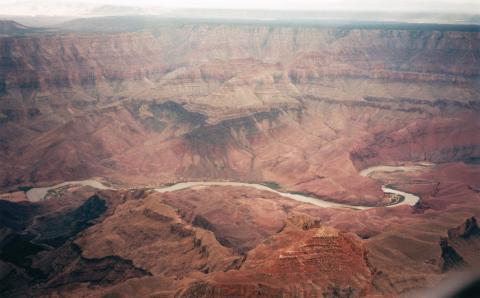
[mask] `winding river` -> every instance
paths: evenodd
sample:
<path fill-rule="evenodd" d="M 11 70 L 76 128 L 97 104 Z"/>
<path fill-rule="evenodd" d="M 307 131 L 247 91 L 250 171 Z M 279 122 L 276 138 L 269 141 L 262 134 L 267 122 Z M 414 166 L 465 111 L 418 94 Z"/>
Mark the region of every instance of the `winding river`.
<path fill-rule="evenodd" d="M 318 198 L 305 195 L 277 191 L 264 185 L 259 184 L 236 182 L 182 182 L 168 187 L 156 188 L 155 191 L 162 193 L 175 191 L 194 187 L 211 186 L 225 186 L 248 187 L 275 193 L 283 197 L 289 198 L 300 202 L 312 204 L 324 208 L 348 208 L 362 210 L 370 209 L 377 207 L 365 206 L 359 206 L 339 203 L 323 200 Z M 404 197 L 404 199 L 396 204 L 389 205 L 386 207 L 392 207 L 402 205 L 408 205 L 412 206 L 416 204 L 419 199 L 419 197 L 409 193 L 404 192 L 383 186 L 382 189 L 384 193 L 391 193 L 400 195 Z"/>
<path fill-rule="evenodd" d="M 182 182 L 170 186 L 153 189 L 157 192 L 161 193 L 172 192 L 185 189 L 197 187 L 220 186 L 247 187 L 259 190 L 272 192 L 283 197 L 325 208 L 347 208 L 361 210 L 371 209 L 377 207 L 365 206 L 359 206 L 337 203 L 320 199 L 306 195 L 283 192 L 278 191 L 261 184 L 237 182 L 223 182 L 213 181 L 211 182 Z M 99 181 L 94 179 L 64 182 L 50 187 L 31 188 L 26 194 L 29 201 L 36 202 L 45 199 L 49 191 L 52 191 L 62 187 L 71 185 L 88 186 L 98 189 L 114 189 L 103 184 Z M 412 206 L 416 204 L 420 198 L 416 195 L 391 188 L 386 186 L 382 186 L 383 192 L 389 194 L 398 194 L 405 199 L 386 207 L 393 207 L 403 205 L 407 205 Z M 376 166 L 361 171 L 359 175 L 368 176 L 375 172 L 387 172 L 400 171 L 417 170 L 417 168 L 408 168 L 404 166 L 395 167 L 391 166 Z"/>
<path fill-rule="evenodd" d="M 89 186 L 93 188 L 100 189 L 113 189 L 113 188 L 106 186 L 98 180 L 92 179 L 86 179 L 88 180 L 70 181 L 61 183 L 53 186 L 47 187 L 43 187 L 33 188 L 27 191 L 26 194 L 29 201 L 33 202 L 37 202 L 43 200 L 47 195 L 49 191 L 52 191 L 62 187 L 73 185 L 78 186 Z"/>

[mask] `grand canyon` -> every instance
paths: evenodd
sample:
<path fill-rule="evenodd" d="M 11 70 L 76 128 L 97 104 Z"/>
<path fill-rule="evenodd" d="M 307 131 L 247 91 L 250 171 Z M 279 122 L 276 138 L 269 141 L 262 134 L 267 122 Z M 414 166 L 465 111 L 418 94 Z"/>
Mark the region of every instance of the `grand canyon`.
<path fill-rule="evenodd" d="M 125 17 L 79 18 L 48 27 L 27 26 L 12 20 L 0 20 L 0 297 L 440 297 L 431 290 L 455 281 L 480 267 L 480 84 L 480 31 L 477 25 L 379 23 L 329 24 Z"/>

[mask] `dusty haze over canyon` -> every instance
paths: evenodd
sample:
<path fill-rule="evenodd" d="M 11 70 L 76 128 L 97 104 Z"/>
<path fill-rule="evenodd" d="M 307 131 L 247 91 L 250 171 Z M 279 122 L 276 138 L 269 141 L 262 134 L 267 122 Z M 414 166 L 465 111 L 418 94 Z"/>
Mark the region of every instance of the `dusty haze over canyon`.
<path fill-rule="evenodd" d="M 8 19 L 0 22 L 0 297 L 77 297 L 388 297 L 424 295 L 439 285 L 456 281 L 459 272 L 471 272 L 480 265 L 480 230 L 477 223 L 480 213 L 480 31 L 474 20 L 448 24 L 354 21 L 270 20 L 199 18 L 193 18 L 131 15 L 75 19 L 37 28 Z"/>

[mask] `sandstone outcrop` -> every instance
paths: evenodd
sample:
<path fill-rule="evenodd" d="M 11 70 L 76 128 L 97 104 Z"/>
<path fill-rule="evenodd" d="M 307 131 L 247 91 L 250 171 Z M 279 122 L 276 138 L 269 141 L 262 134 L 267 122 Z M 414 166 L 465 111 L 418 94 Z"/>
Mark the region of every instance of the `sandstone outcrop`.
<path fill-rule="evenodd" d="M 139 32 L 33 32 L 0 36 L 0 296 L 58 296 L 253 297 L 356 297 L 368 295 L 395 296 L 438 285 L 453 270 L 478 266 L 480 200 L 479 196 L 480 115 L 480 37 L 478 32 L 424 28 L 411 30 L 326 28 L 322 27 L 202 24 L 166 24 Z M 364 210 L 322 208 L 281 197 L 273 193 L 238 187 L 199 187 L 166 193 L 153 193 L 152 188 L 169 183 L 208 180 L 255 182 L 350 205 L 383 206 L 389 202 L 381 189 L 382 184 L 420 196 L 418 205 Z M 25 189 L 93 177 L 104 177 L 119 189 L 99 191 L 87 186 L 64 186 L 46 201 L 28 203 Z M 413 164 L 428 163 L 422 171 L 399 171 L 363 176 L 358 173 L 372 166 Z"/>

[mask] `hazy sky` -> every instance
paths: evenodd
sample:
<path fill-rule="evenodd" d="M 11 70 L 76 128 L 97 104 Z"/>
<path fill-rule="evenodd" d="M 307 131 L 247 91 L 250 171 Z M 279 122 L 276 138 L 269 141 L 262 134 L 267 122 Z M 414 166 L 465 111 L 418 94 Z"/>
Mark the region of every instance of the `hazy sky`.
<path fill-rule="evenodd" d="M 480 13 L 480 0 L 236 0 L 232 1 L 224 0 L 184 0 L 166 1 L 144 0 L 102 0 L 98 1 L 92 0 L 0 0 L 0 14 L 7 14 L 11 13 L 18 14 L 60 14 L 70 12 L 68 11 L 79 12 L 83 9 L 104 4 L 130 6 L 176 8 L 210 8 L 233 9 L 270 9 L 289 10 L 293 9 L 300 10 L 340 10 L 399 11 L 462 12 L 476 14 Z"/>
<path fill-rule="evenodd" d="M 177 7 L 194 7 L 242 9 L 297 9 L 306 10 L 313 9 L 320 10 L 337 9 L 354 10 L 377 9 L 414 10 L 420 7 L 424 7 L 432 9 L 440 9 L 444 10 L 455 9 L 464 6 L 465 9 L 474 7 L 478 9 L 480 5 L 480 0 L 384 0 L 239 0 L 234 1 L 222 0 L 188 0 L 166 1 L 140 0 L 138 1 L 132 0 L 121 0 L 116 3 L 140 3 L 143 5 L 155 5 Z"/>

